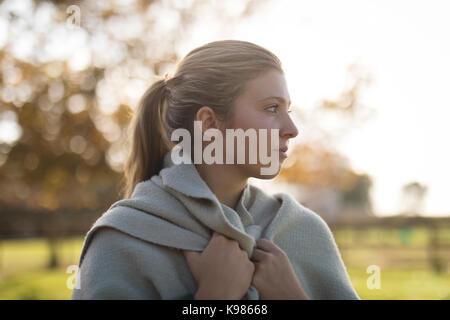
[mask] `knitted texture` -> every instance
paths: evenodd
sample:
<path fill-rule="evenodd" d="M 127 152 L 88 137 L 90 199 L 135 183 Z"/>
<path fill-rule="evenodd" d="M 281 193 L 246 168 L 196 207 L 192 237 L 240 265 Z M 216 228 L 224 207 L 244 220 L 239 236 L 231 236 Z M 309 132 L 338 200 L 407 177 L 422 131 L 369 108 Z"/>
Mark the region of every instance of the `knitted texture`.
<path fill-rule="evenodd" d="M 286 253 L 305 291 L 311 299 L 359 299 L 351 283 L 331 230 L 319 215 L 302 205 L 287 193 L 268 194 L 249 183 L 242 193 L 236 209 L 232 209 L 218 200 L 201 177 L 193 164 L 173 164 L 169 152 L 165 155 L 163 169 L 150 179 L 137 184 L 130 199 L 123 199 L 116 202 L 96 221 L 86 235 L 79 261 L 78 277 L 71 299 L 182 299 L 194 296 L 197 286 L 181 250 L 203 251 L 215 231 L 237 241 L 251 258 L 257 239 L 264 238 L 272 241 Z M 251 285 L 243 299 L 258 300 L 259 296 L 257 289 Z"/>

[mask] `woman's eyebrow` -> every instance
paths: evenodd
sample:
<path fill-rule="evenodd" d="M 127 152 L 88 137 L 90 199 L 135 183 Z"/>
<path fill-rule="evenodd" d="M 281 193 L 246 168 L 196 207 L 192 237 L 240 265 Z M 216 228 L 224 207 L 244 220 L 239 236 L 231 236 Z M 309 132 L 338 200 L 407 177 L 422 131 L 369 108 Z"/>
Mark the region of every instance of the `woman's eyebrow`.
<path fill-rule="evenodd" d="M 261 101 L 272 99 L 278 100 L 279 101 L 283 103 L 286 103 L 286 100 L 282 97 L 274 96 L 271 96 L 258 100 L 258 102 Z M 289 101 L 288 106 L 292 105 L 291 104 L 291 101 Z"/>

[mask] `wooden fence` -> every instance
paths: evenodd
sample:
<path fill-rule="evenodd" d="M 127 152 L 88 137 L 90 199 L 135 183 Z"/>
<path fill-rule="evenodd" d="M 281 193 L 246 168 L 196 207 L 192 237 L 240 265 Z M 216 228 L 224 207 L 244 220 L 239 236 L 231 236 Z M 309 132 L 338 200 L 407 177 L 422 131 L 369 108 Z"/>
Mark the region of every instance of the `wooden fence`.
<path fill-rule="evenodd" d="M 374 217 L 362 219 L 343 220 L 338 222 L 328 224 L 335 235 L 339 249 L 344 259 L 350 261 L 352 256 L 355 256 L 357 251 L 367 251 L 378 252 L 391 257 L 389 262 L 397 266 L 423 266 L 428 267 L 437 272 L 441 272 L 449 270 L 450 266 L 450 217 L 423 217 L 394 216 L 379 218 Z M 387 236 L 385 240 L 381 234 L 379 241 L 367 241 L 367 232 L 374 229 L 387 234 L 394 231 L 398 236 L 397 241 L 393 243 Z M 426 234 L 426 239 L 418 244 L 410 244 L 411 235 L 419 229 Z M 351 233 L 355 236 L 349 239 L 341 235 Z"/>

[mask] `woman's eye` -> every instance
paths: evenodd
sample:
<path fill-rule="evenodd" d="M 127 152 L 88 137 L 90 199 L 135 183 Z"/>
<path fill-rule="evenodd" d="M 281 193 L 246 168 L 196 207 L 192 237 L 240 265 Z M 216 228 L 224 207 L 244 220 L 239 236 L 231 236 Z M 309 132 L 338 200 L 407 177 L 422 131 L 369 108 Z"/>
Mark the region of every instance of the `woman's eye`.
<path fill-rule="evenodd" d="M 266 108 L 266 110 L 270 110 L 270 111 L 275 113 L 278 112 L 274 110 L 278 109 L 279 106 L 276 104 L 274 105 L 272 105 Z M 291 113 L 292 112 L 292 108 L 291 107 L 288 111 L 287 109 L 287 113 Z"/>
<path fill-rule="evenodd" d="M 265 109 L 267 110 L 271 109 L 276 110 L 274 109 L 278 108 L 278 105 L 271 105 L 273 106 L 269 106 L 269 107 Z"/>

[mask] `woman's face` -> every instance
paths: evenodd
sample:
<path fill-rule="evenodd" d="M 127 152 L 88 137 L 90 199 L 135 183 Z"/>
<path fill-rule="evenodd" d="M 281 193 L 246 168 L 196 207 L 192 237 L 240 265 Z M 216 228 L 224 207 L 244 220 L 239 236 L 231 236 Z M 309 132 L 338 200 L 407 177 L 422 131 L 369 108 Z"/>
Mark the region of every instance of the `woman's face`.
<path fill-rule="evenodd" d="M 256 129 L 258 144 L 256 158 L 258 162 L 255 164 L 250 164 L 249 159 L 249 152 L 253 149 L 249 145 L 249 139 L 245 137 L 245 164 L 237 164 L 237 139 L 235 139 L 235 165 L 238 166 L 240 172 L 246 177 L 253 177 L 263 179 L 271 179 L 279 173 L 282 163 L 285 159 L 283 153 L 277 150 L 287 148 L 290 139 L 298 136 L 298 131 L 289 114 L 290 97 L 288 91 L 284 75 L 280 71 L 273 69 L 252 80 L 247 83 L 245 92 L 240 95 L 236 101 L 234 113 L 233 117 L 226 123 L 225 128 L 230 129 Z M 259 147 L 261 144 L 260 137 L 266 140 L 267 146 L 267 154 L 270 159 L 277 158 L 275 170 L 270 170 L 271 174 L 261 174 L 261 168 L 269 168 L 271 164 L 263 164 L 260 162 Z M 272 129 L 279 129 L 277 136 L 279 146 L 276 149 L 276 144 L 271 142 L 271 134 L 277 133 Z M 266 134 L 260 136 L 260 129 L 266 129 Z M 226 144 L 226 136 L 224 131 L 224 148 Z"/>

